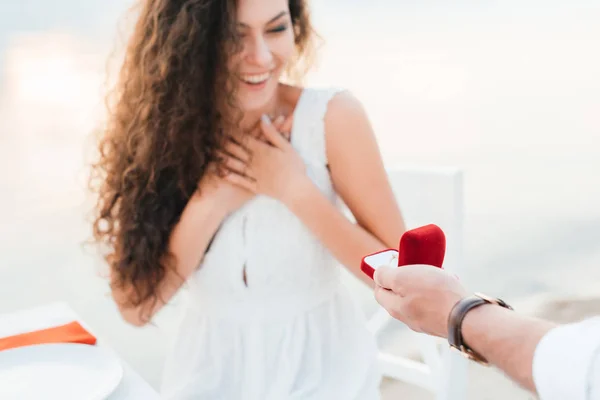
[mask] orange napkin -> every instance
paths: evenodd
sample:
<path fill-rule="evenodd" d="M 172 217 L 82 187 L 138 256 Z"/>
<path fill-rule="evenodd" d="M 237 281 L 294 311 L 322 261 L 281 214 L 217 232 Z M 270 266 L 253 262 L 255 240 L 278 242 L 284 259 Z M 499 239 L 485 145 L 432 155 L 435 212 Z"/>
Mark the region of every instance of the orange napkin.
<path fill-rule="evenodd" d="M 83 328 L 78 322 L 75 321 L 70 323 L 63 325 L 36 331 L 16 335 L 3 338 L 0 338 L 0 351 L 29 345 L 57 343 L 76 343 L 92 345 L 96 344 L 96 338 Z"/>

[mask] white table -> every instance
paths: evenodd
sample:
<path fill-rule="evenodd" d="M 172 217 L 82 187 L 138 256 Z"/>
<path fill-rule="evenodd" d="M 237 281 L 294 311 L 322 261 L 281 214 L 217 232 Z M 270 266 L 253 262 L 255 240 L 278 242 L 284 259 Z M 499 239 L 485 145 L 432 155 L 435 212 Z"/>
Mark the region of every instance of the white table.
<path fill-rule="evenodd" d="M 97 345 L 115 353 L 114 351 L 104 344 L 90 328 L 66 303 L 59 302 L 43 306 L 2 315 L 0 315 L 0 338 L 52 327 L 68 323 L 76 320 L 86 329 L 95 336 L 97 337 Z M 123 378 L 119 386 L 116 390 L 107 400 L 134 400 L 138 399 L 151 400 L 159 400 L 160 398 L 157 392 L 132 369 L 124 360 L 120 359 L 124 372 Z"/>

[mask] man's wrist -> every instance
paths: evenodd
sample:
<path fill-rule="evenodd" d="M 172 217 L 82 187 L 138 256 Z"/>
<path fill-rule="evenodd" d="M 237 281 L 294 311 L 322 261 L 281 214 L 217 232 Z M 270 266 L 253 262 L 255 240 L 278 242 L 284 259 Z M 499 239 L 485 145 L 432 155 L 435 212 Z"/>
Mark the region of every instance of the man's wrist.
<path fill-rule="evenodd" d="M 481 324 L 484 328 L 486 324 L 476 318 L 485 319 L 490 317 L 486 313 L 494 313 L 500 310 L 507 312 L 513 308 L 500 299 L 491 298 L 482 294 L 476 294 L 464 298 L 457 303 L 452 309 L 448 318 L 448 340 L 450 345 L 460 351 L 469 358 L 475 361 L 483 364 L 487 364 L 487 360 L 481 353 L 478 348 L 477 343 L 473 344 L 471 339 L 478 336 L 472 332 L 479 332 L 476 330 L 482 327 L 476 324 Z"/>
<path fill-rule="evenodd" d="M 512 313 L 510 310 L 495 304 L 488 303 L 474 309 L 467 313 L 463 321 L 462 328 L 462 335 L 465 345 L 477 352 L 481 354 L 484 350 L 478 341 L 485 336 L 486 331 L 489 329 L 489 321 L 500 321 L 504 319 L 506 315 Z"/>
<path fill-rule="evenodd" d="M 470 347 L 473 343 L 473 338 L 476 337 L 481 328 L 486 326 L 486 321 L 494 318 L 494 316 L 507 311 L 501 307 L 494 304 L 486 303 L 469 311 L 465 316 L 462 323 L 462 332 L 464 343 Z"/>

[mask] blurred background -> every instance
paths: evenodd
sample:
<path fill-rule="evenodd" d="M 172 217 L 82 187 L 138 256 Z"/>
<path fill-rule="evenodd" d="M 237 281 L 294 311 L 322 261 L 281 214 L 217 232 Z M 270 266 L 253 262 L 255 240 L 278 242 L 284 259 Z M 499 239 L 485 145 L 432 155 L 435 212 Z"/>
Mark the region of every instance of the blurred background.
<path fill-rule="evenodd" d="M 541 295 L 574 296 L 600 295 L 600 34 L 600 2 L 592 0 L 538 0 L 465 2 L 377 0 L 313 0 L 313 20 L 324 41 L 316 69 L 307 77 L 307 85 L 347 87 L 362 100 L 369 113 L 387 165 L 452 166 L 465 171 L 465 280 L 472 288 L 519 302 Z M 104 299 L 105 287 L 86 283 L 100 262 L 81 246 L 91 233 L 84 216 L 90 202 L 85 187 L 93 129 L 102 116 L 108 56 L 127 38 L 119 35 L 119 26 L 126 26 L 125 12 L 133 3 L 129 0 L 20 0 L 0 0 L 0 297 L 0 312 L 11 311 L 64 297 L 81 310 L 88 310 Z M 114 310 L 104 307 L 89 315 L 90 324 L 105 328 L 105 335 L 134 334 L 122 327 Z M 129 358 L 134 366 L 142 366 L 149 354 Z M 114 347 L 127 354 L 127 344 L 122 341 Z M 157 377 L 149 372 L 145 376 L 155 383 Z"/>

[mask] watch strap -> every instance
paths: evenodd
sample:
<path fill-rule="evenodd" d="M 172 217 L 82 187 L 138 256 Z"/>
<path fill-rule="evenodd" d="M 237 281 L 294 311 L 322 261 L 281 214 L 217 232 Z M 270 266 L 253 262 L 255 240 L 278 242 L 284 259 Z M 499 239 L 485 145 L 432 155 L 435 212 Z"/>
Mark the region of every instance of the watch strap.
<path fill-rule="evenodd" d="M 450 313 L 448 320 L 448 341 L 451 347 L 457 349 L 468 358 L 479 363 L 487 365 L 487 360 L 468 346 L 463 339 L 462 326 L 464 319 L 468 312 L 476 308 L 486 304 L 494 304 L 512 310 L 512 307 L 500 299 L 489 297 L 480 293 L 476 293 L 459 301 L 453 308 Z"/>

